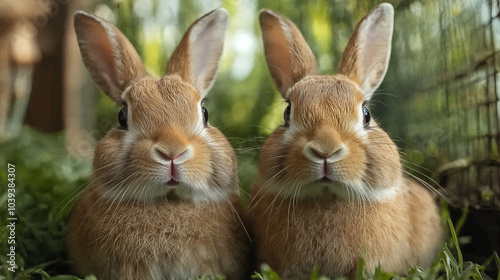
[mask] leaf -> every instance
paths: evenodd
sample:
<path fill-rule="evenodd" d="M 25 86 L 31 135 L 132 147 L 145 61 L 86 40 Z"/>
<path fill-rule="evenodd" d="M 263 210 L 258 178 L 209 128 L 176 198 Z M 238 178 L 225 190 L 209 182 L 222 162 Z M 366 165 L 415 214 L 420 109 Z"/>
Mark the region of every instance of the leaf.
<path fill-rule="evenodd" d="M 364 276 L 364 272 L 366 268 L 366 264 L 363 257 L 359 261 L 356 274 L 356 280 L 363 280 Z"/>
<path fill-rule="evenodd" d="M 261 269 L 263 276 L 263 280 L 281 280 L 280 276 L 273 270 L 271 269 L 269 265 L 265 264 L 263 264 L 261 265 Z"/>
<path fill-rule="evenodd" d="M 377 280 L 388 280 L 393 279 L 396 275 L 383 271 L 380 265 L 380 262 L 378 262 L 376 268 L 375 267 L 375 272 L 373 278 Z"/>
<path fill-rule="evenodd" d="M 460 235 L 461 230 L 463 227 L 467 219 L 469 211 L 469 209 L 468 207 L 464 207 L 463 209 L 462 207 L 462 213 L 461 217 L 458 220 L 454 228 L 457 236 Z"/>
<path fill-rule="evenodd" d="M 318 268 L 316 267 L 315 266 L 310 276 L 309 280 L 317 280 L 318 278 Z"/>
<path fill-rule="evenodd" d="M 315 266 L 313 270 L 309 279 L 310 280 L 329 280 L 329 278 L 321 275 L 322 276 L 318 276 L 319 271 L 318 267 Z"/>
<path fill-rule="evenodd" d="M 454 229 L 453 224 L 450 218 L 448 218 L 448 222 L 450 229 L 450 231 L 452 235 L 452 239 L 455 247 L 457 251 L 458 257 L 458 272 L 461 274 L 463 270 L 463 258 L 459 245 L 457 235 Z"/>
<path fill-rule="evenodd" d="M 49 280 L 51 279 L 50 275 L 46 272 L 42 270 L 38 270 L 37 273 L 40 274 L 41 274 L 43 280 Z"/>
<path fill-rule="evenodd" d="M 29 269 L 25 270 L 25 272 L 31 274 L 31 273 L 35 273 L 41 271 L 47 267 L 54 264 L 58 263 L 58 261 L 56 260 L 54 261 L 46 262 L 35 266 Z"/>
<path fill-rule="evenodd" d="M 500 280 L 500 258 L 498 254 L 496 253 L 498 252 L 494 252 L 496 265 L 497 265 L 498 274 L 497 275 L 497 280 Z"/>
<path fill-rule="evenodd" d="M 81 279 L 75 276 L 67 275 L 59 275 L 57 276 L 51 277 L 50 280 L 79 280 Z M 85 280 L 88 280 L 86 277 Z M 95 277 L 92 279 L 96 279 Z"/>
<path fill-rule="evenodd" d="M 456 267 L 456 261 L 453 256 L 451 252 L 445 242 L 445 244 L 443 247 L 443 252 L 444 254 L 441 260 L 444 266 L 446 274 L 446 279 L 452 279 L 451 276 L 455 267 Z"/>
<path fill-rule="evenodd" d="M 261 274 L 255 271 L 254 273 L 255 274 L 251 276 L 251 279 L 258 279 L 262 280 L 264 279 Z"/>

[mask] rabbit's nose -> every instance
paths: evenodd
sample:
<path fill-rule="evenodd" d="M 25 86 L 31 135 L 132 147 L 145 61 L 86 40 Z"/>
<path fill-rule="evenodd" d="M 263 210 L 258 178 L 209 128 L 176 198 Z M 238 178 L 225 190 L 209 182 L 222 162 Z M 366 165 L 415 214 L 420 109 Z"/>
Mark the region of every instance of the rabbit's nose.
<path fill-rule="evenodd" d="M 190 145 L 182 149 L 167 149 L 158 145 L 155 145 L 152 150 L 153 150 L 153 156 L 156 160 L 161 162 L 168 163 L 172 162 L 178 164 L 179 164 L 187 160 L 192 157 L 193 153 L 193 149 Z"/>
<path fill-rule="evenodd" d="M 178 153 L 177 152 L 171 153 L 166 152 L 159 150 L 161 149 L 155 148 L 156 153 L 163 159 L 169 161 L 173 161 L 173 160 L 178 158 L 182 156 L 186 151 L 185 151 Z"/>
<path fill-rule="evenodd" d="M 312 152 L 316 157 L 321 158 L 329 158 L 333 156 L 333 155 L 337 153 L 337 154 L 341 152 L 342 148 L 343 147 L 339 147 L 337 150 L 337 147 L 333 148 L 329 149 L 331 148 L 324 149 L 323 147 L 310 146 L 310 148 Z"/>
<path fill-rule="evenodd" d="M 343 143 L 339 133 L 335 130 L 328 127 L 319 127 L 314 133 L 311 141 L 308 142 L 304 147 L 303 152 L 306 157 L 315 162 L 323 161 L 334 162 L 339 160 L 343 158 L 347 153 L 347 146 Z"/>
<path fill-rule="evenodd" d="M 303 151 L 306 157 L 315 162 L 323 161 L 325 160 L 329 162 L 334 162 L 338 161 L 344 157 L 347 153 L 347 147 L 342 143 L 335 145 L 323 145 L 319 143 L 315 142 L 308 142 L 305 146 Z"/>

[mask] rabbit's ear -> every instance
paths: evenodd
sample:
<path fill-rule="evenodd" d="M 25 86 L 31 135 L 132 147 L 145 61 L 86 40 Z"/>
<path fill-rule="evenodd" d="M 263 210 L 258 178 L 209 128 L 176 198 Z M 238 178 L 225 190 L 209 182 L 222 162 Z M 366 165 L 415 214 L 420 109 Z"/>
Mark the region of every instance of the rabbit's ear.
<path fill-rule="evenodd" d="M 358 23 L 353 34 L 350 39 L 344 52 L 340 63 L 337 72 L 347 76 L 360 85 L 363 94 L 366 98 L 370 98 L 383 80 L 388 67 L 391 49 L 391 44 L 393 29 L 393 23 L 394 11 L 392 5 L 384 3 L 377 6 L 366 16 Z"/>
<path fill-rule="evenodd" d="M 142 62 L 139 56 L 134 48 L 127 38 L 112 24 L 104 20 L 92 15 L 78 10 L 74 15 L 74 25 L 83 60 L 91 75 L 96 84 L 109 96 L 117 103 L 121 103 L 121 95 L 124 90 L 135 81 L 147 74 Z"/>
<path fill-rule="evenodd" d="M 229 15 L 227 11 L 221 7 L 205 15 L 192 24 L 183 37 L 181 41 L 174 51 L 167 65 L 166 74 L 169 75 L 176 74 L 181 76 L 183 80 L 193 85 L 200 93 L 202 98 L 208 93 L 214 82 L 223 48 L 225 32 Z"/>
<path fill-rule="evenodd" d="M 285 99 L 287 90 L 297 82 L 308 75 L 318 74 L 318 70 L 316 60 L 311 50 L 297 27 L 289 20 L 285 17 L 269 9 L 265 9 L 260 12 L 259 18 L 263 39 L 266 59 L 270 73 L 278 89 Z"/>

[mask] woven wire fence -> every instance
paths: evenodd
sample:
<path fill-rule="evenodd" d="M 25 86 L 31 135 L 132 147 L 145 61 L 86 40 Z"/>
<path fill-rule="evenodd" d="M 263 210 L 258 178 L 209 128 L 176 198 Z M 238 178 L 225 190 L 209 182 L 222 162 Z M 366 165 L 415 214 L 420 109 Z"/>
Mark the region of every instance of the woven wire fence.
<path fill-rule="evenodd" d="M 438 1 L 413 1 L 409 6 L 402 2 L 396 9 L 393 61 L 386 82 L 394 92 L 403 92 L 398 104 L 402 104 L 389 117 L 394 120 L 387 120 L 389 129 L 396 132 L 405 142 L 407 149 L 403 151 L 404 158 L 439 173 L 436 179 L 444 189 L 445 196 L 451 204 L 458 207 L 469 206 L 480 208 L 500 208 L 500 52 L 500 0 L 442 0 Z M 424 171 L 420 171 L 408 166 L 419 173 Z"/>

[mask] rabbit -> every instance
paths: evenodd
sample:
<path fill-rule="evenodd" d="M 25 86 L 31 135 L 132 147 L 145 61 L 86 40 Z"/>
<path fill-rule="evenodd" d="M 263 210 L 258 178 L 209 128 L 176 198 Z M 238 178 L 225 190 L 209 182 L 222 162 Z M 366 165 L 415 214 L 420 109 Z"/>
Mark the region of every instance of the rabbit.
<path fill-rule="evenodd" d="M 268 68 L 278 90 L 288 105 L 284 111 L 284 123 L 272 132 L 261 148 L 257 178 L 250 191 L 252 198 L 249 208 L 249 216 L 257 264 L 266 263 L 285 279 L 307 279 L 316 265 L 320 273 L 328 277 L 355 277 L 360 257 L 364 257 L 369 273 L 373 273 L 378 263 L 385 271 L 403 274 L 412 266 L 428 267 L 433 261 L 441 245 L 442 227 L 438 208 L 431 193 L 417 181 L 404 175 L 397 147 L 371 117 L 367 103 L 381 83 L 388 68 L 393 28 L 393 6 L 383 3 L 376 7 L 358 23 L 346 47 L 335 75 L 320 75 L 314 56 L 298 28 L 288 19 L 276 12 L 266 9 L 262 10 L 259 17 Z"/>
<path fill-rule="evenodd" d="M 135 49 L 125 36 L 112 23 L 78 10 L 74 16 L 74 25 L 83 60 L 96 84 L 122 108 L 118 115 L 119 127 L 111 129 L 97 144 L 93 162 L 93 171 L 89 184 L 75 205 L 68 223 L 67 241 L 69 253 L 79 274 L 84 275 L 94 274 L 98 279 L 195 279 L 200 276 L 224 276 L 228 279 L 242 279 L 246 269 L 250 241 L 239 215 L 242 211 L 238 194 L 237 163 L 234 151 L 223 134 L 208 123 L 208 113 L 202 102 L 213 85 L 222 51 L 228 16 L 226 9 L 218 8 L 203 16 L 192 24 L 171 56 L 164 76 L 158 79 L 149 75 Z"/>

